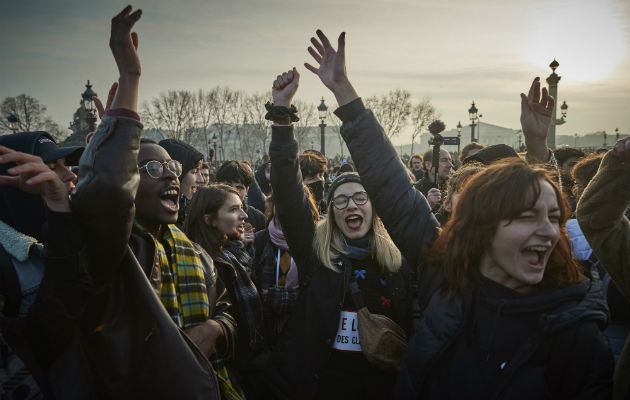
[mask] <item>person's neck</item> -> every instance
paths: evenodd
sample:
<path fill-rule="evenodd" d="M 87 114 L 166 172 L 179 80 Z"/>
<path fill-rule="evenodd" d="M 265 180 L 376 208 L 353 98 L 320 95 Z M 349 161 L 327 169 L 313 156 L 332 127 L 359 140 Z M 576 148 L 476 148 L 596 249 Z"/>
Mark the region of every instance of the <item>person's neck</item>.
<path fill-rule="evenodd" d="M 159 238 L 163 229 L 164 224 L 163 226 L 161 223 L 157 223 L 149 221 L 145 221 L 138 219 L 138 221 L 143 228 L 148 232 L 155 238 Z"/>

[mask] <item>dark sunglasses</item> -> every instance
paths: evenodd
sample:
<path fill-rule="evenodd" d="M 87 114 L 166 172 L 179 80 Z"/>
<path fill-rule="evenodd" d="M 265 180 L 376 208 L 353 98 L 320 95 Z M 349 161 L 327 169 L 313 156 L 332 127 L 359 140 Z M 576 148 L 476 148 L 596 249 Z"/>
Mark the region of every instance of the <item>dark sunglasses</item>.
<path fill-rule="evenodd" d="M 145 169 L 149 176 L 155 179 L 159 179 L 166 173 L 166 169 L 171 172 L 178 177 L 182 174 L 182 165 L 176 160 L 170 160 L 163 163 L 155 160 L 151 160 L 144 165 L 138 168 L 140 170 Z"/>
<path fill-rule="evenodd" d="M 368 195 L 365 191 L 353 193 L 352 196 L 340 195 L 336 197 L 332 200 L 333 206 L 339 210 L 344 210 L 348 205 L 350 197 L 356 205 L 362 205 L 366 204 L 369 199 Z"/>

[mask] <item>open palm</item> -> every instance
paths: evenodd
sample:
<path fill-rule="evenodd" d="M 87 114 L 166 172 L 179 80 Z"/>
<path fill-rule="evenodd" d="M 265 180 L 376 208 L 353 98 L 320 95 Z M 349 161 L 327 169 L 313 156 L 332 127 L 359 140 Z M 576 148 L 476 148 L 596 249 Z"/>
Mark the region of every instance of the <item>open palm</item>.
<path fill-rule="evenodd" d="M 524 136 L 528 139 L 541 140 L 546 140 L 548 129 L 551 122 L 552 113 L 555 105 L 555 100 L 548 93 L 547 88 L 542 88 L 542 95 L 540 85 L 540 78 L 536 77 L 530 88 L 528 95 L 521 93 L 521 115 L 520 120 Z"/>
<path fill-rule="evenodd" d="M 309 46 L 308 50 L 311 55 L 319 65 L 319 69 L 306 62 L 305 67 L 317 75 L 325 86 L 334 92 L 337 86 L 347 81 L 345 61 L 345 32 L 341 33 L 338 39 L 338 48 L 335 50 L 326 36 L 321 30 L 317 30 L 316 33 L 319 39 L 312 37 L 311 42 L 313 46 Z"/>

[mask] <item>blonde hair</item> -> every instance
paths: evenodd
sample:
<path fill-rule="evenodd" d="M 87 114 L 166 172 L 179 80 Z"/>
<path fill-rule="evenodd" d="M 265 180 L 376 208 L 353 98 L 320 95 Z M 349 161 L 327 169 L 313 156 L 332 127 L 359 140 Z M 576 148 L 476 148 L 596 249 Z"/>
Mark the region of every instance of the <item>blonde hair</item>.
<path fill-rule="evenodd" d="M 333 262 L 339 258 L 342 254 L 348 254 L 345 250 L 345 240 L 343 234 L 337 226 L 334 220 L 334 212 L 332 202 L 328 206 L 328 216 L 316 224 L 313 244 L 313 248 L 324 266 L 335 271 L 339 271 L 339 269 L 333 266 Z M 374 260 L 384 269 L 390 272 L 397 272 L 402 263 L 402 257 L 400 251 L 393 242 L 379 217 L 373 211 L 371 228 L 368 234 L 370 238 L 369 246 L 370 250 L 370 257 Z"/>

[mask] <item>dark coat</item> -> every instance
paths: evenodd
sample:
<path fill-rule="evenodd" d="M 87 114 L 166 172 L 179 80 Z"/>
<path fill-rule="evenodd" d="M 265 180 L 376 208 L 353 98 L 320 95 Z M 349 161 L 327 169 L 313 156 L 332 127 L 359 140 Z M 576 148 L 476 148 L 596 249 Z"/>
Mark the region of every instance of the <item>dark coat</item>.
<path fill-rule="evenodd" d="M 424 195 L 412 187 L 406 167 L 402 163 L 394 148 L 376 119 L 370 110 L 366 110 L 361 100 L 358 99 L 339 108 L 335 113 L 343 122 L 341 133 L 348 147 L 355 165 L 376 212 L 383 222 L 392 239 L 413 269 L 420 264 L 422 251 L 436 237 L 438 224 Z"/>
<path fill-rule="evenodd" d="M 496 399 L 566 399 L 608 399 L 611 393 L 612 354 L 600 330 L 607 322 L 607 309 L 601 293 L 601 281 L 595 275 L 592 281 L 563 289 L 543 290 L 527 295 L 493 298 L 484 293 L 483 283 L 474 283 L 473 287 L 446 301 L 447 288 L 443 288 L 435 293 L 423 314 L 418 331 L 409 344 L 396 386 L 396 399 L 441 398 L 457 398 L 464 393 L 472 399 L 483 393 L 483 398 Z M 453 376 L 471 375 L 470 365 L 476 365 L 478 369 L 495 370 L 494 374 L 477 374 L 487 378 L 488 382 L 472 379 L 454 379 Z M 499 352 L 510 340 L 515 341 L 513 351 L 497 356 L 492 352 Z M 480 309 L 482 301 L 489 305 L 493 315 L 484 320 Z M 483 349 L 482 362 L 475 359 L 475 349 Z M 445 384 L 445 380 L 468 384 Z M 505 332 L 516 332 L 507 339 Z"/>
<path fill-rule="evenodd" d="M 331 355 L 333 341 L 337 332 L 346 289 L 343 274 L 324 267 L 312 247 L 315 229 L 307 196 L 302 183 L 302 178 L 297 157 L 297 144 L 294 139 L 292 126 L 273 126 L 270 153 L 273 166 L 271 178 L 277 215 L 298 270 L 301 292 L 285 331 L 278 343 L 267 369 L 267 384 L 278 398 L 294 399 L 307 399 L 315 397 L 320 372 Z M 407 269 L 402 267 L 398 273 L 391 273 L 388 277 L 393 294 L 395 311 L 402 326 L 409 331 L 411 324 Z"/>
<path fill-rule="evenodd" d="M 137 161 L 142 125 L 135 119 L 104 117 L 92 140 L 81 158 L 79 183 L 72 201 L 72 209 L 80 221 L 82 231 L 88 244 L 87 270 L 92 281 L 90 289 L 82 294 L 84 310 L 79 322 L 83 334 L 82 343 L 90 362 L 98 392 L 105 398 L 168 398 L 211 399 L 220 397 L 216 376 L 209 361 L 171 319 L 157 294 L 159 273 L 154 242 L 147 234 L 132 231 L 135 209 L 134 202 L 139 180 Z M 218 285 L 208 295 L 210 304 L 216 306 L 210 313 L 221 314 L 229 335 L 235 325 L 227 313 L 226 290 Z M 204 264 L 207 282 L 210 287 L 217 274 L 208 256 L 197 247 Z"/>

